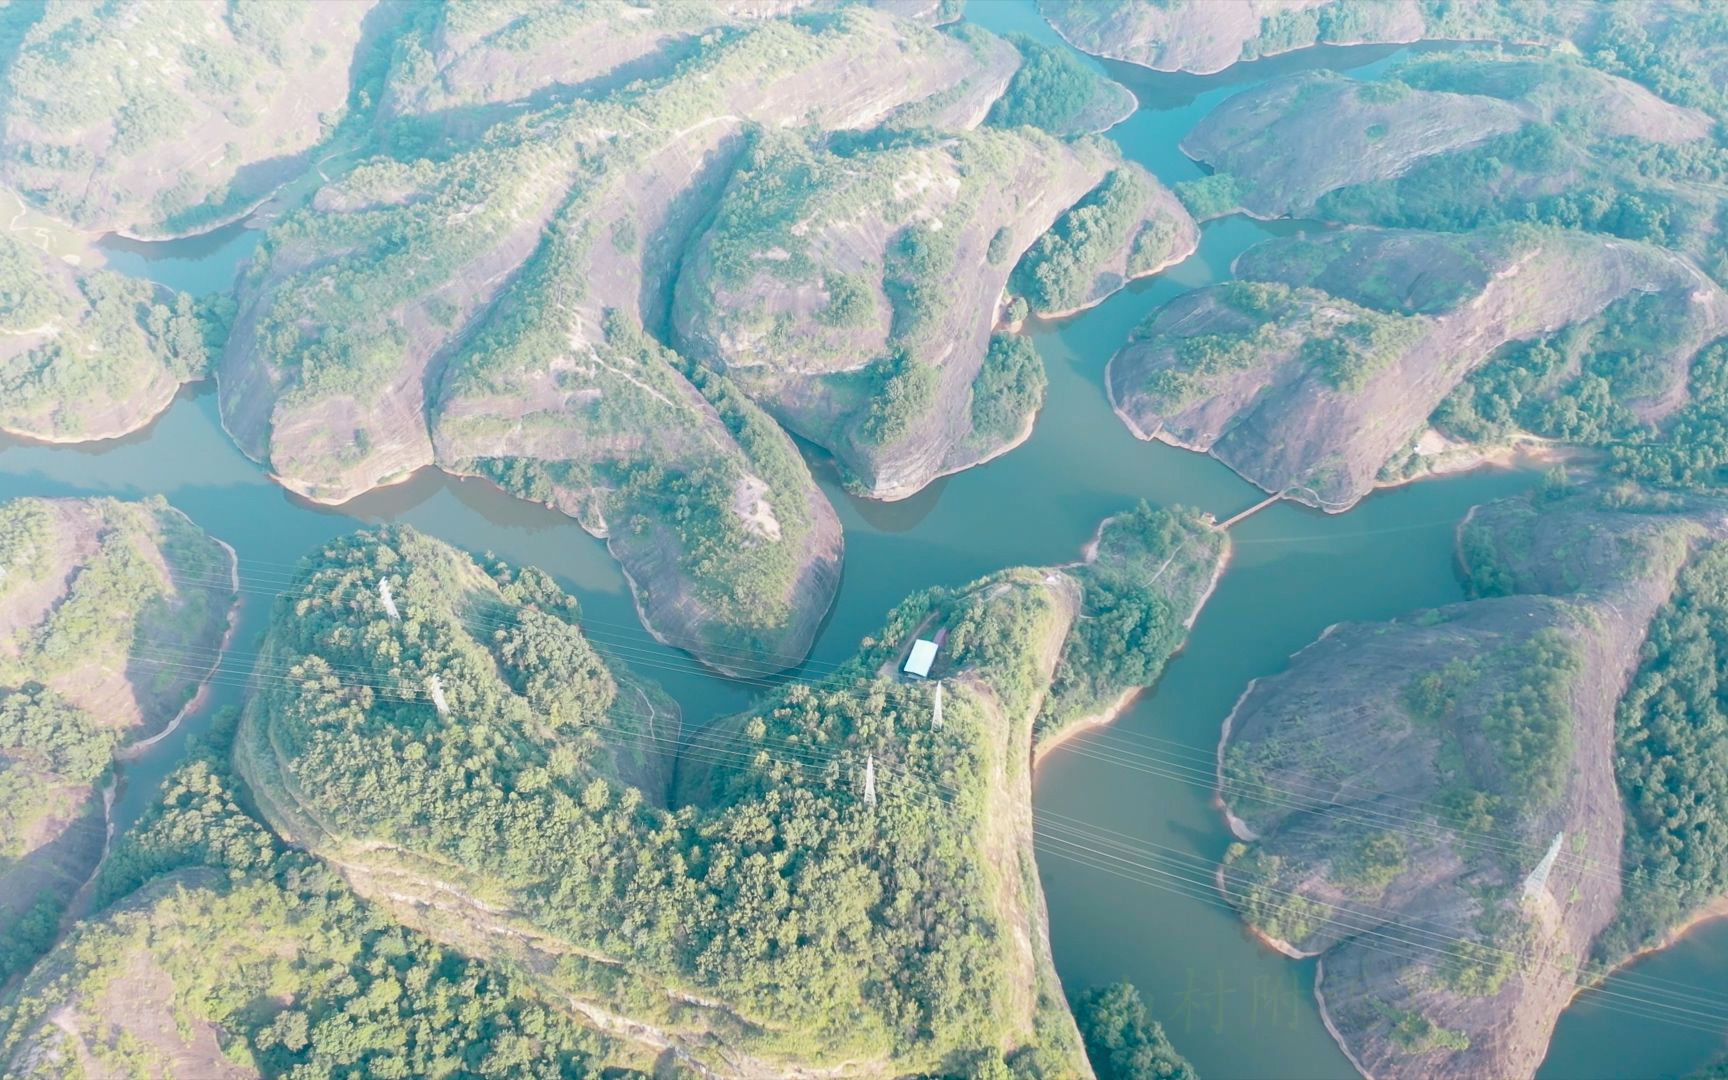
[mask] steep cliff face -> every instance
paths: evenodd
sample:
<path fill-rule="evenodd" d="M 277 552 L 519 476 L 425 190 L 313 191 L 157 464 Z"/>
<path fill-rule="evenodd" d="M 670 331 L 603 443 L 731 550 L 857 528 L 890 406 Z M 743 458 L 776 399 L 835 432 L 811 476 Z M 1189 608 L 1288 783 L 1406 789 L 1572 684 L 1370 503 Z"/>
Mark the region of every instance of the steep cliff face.
<path fill-rule="evenodd" d="M 838 521 L 788 438 L 757 407 L 712 372 L 684 372 L 679 359 L 635 329 L 615 326 L 584 341 L 580 315 L 561 325 L 542 314 L 538 325 L 563 339 L 493 337 L 483 331 L 471 360 L 452 372 L 436 407 L 434 438 L 443 468 L 490 478 L 509 492 L 561 509 L 607 543 L 627 573 L 645 622 L 658 636 L 731 673 L 757 677 L 794 664 L 806 653 L 839 583 L 842 540 Z M 507 328 L 516 315 L 503 304 L 489 330 Z M 542 312 L 559 309 L 535 304 L 513 289 L 510 299 Z"/>
<path fill-rule="evenodd" d="M 1670 298 L 1673 317 L 1691 325 L 1661 360 L 1663 394 L 1682 386 L 1693 352 L 1728 325 L 1728 297 L 1684 258 L 1648 245 L 1565 232 L 1512 229 L 1453 235 L 1357 229 L 1270 242 L 1243 256 L 1239 269 L 1246 280 L 1189 293 L 1157 312 L 1111 362 L 1106 379 L 1118 412 L 1136 434 L 1211 453 L 1260 487 L 1332 512 L 1346 510 L 1375 486 L 1389 462 L 1400 462 L 1437 405 L 1475 368 L 1506 342 L 1535 338 L 1593 318 L 1617 301 L 1647 294 Z"/>
<path fill-rule="evenodd" d="M 372 0 L 328 0 L 313 5 L 223 3 L 219 0 L 177 0 L 117 6 L 49 5 L 31 25 L 4 76 L 4 137 L 0 139 L 0 179 L 34 202 L 86 228 L 154 235 L 184 231 L 243 211 L 305 167 L 307 152 L 333 128 L 348 103 L 349 73 Z"/>
<path fill-rule="evenodd" d="M 1114 155 L 1095 142 L 1061 143 L 1030 128 L 909 137 L 839 150 L 815 148 L 796 138 L 765 139 L 753 149 L 681 274 L 673 311 L 681 349 L 728 375 L 792 430 L 833 451 L 865 493 L 887 499 L 908 497 L 936 477 L 993 456 L 1019 435 L 979 437 L 972 427 L 972 395 L 990 347 L 999 299 L 1019 252 L 1102 178 Z"/>
<path fill-rule="evenodd" d="M 210 363 L 207 320 L 189 297 L 172 295 L 145 282 L 104 271 L 85 271 L 12 237 L 0 235 L 0 282 L 9 300 L 0 311 L 0 431 L 49 441 L 74 442 L 114 438 L 142 427 L 167 407 L 182 384 L 203 377 Z"/>
<path fill-rule="evenodd" d="M 0 506 L 0 842 L 0 982 L 52 941 L 60 913 L 105 851 L 106 829 L 102 788 L 114 757 L 168 727 L 201 688 L 221 655 L 235 594 L 231 554 L 162 501 L 19 499 Z"/>
<path fill-rule="evenodd" d="M 1624 818 L 1616 775 L 1616 705 L 1638 667 L 1646 629 L 1673 589 L 1681 567 L 1715 536 L 1694 518 L 1604 511 L 1594 496 L 1578 495 L 1557 504 L 1515 500 L 1476 509 L 1461 530 L 1463 553 L 1480 598 L 1381 624 L 1337 626 L 1292 659 L 1289 670 L 1253 683 L 1227 722 L 1219 754 L 1220 795 L 1241 843 L 1220 872 L 1220 886 L 1255 930 L 1286 952 L 1325 957 L 1318 991 L 1341 1045 L 1367 1076 L 1526 1076 L 1540 1063 L 1556 1019 L 1578 986 L 1592 980 L 1592 944 L 1618 911 Z"/>

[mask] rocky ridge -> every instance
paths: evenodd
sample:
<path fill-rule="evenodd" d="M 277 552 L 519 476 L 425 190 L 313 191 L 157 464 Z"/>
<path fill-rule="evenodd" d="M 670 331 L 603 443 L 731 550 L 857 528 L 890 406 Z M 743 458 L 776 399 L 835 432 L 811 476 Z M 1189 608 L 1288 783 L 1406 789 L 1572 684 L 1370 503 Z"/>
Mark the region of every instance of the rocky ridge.
<path fill-rule="evenodd" d="M 1646 628 L 1673 591 L 1679 570 L 1720 532 L 1694 516 L 1614 512 L 1586 492 L 1554 504 L 1517 498 L 1477 508 L 1461 528 L 1461 546 L 1478 598 L 1382 624 L 1337 626 L 1293 658 L 1287 671 L 1254 682 L 1228 719 L 1219 751 L 1221 798 L 1240 843 L 1220 872 L 1220 884 L 1257 932 L 1283 951 L 1325 958 L 1317 989 L 1339 1042 L 1366 1076 L 1529 1076 L 1543 1057 L 1555 1021 L 1579 985 L 1594 978 L 1593 945 L 1621 904 L 1620 867 L 1624 814 L 1616 778 L 1616 704 L 1639 666 Z"/>
<path fill-rule="evenodd" d="M 1470 371 L 1506 342 L 1536 337 L 1595 316 L 1615 302 L 1635 294 L 1672 294 L 1682 315 L 1698 327 L 1665 362 L 1683 373 L 1695 349 L 1728 326 L 1728 297 L 1684 258 L 1650 245 L 1551 230 L 1501 229 L 1460 236 L 1389 230 L 1349 230 L 1269 241 L 1244 255 L 1239 268 L 1245 280 L 1188 293 L 1154 314 L 1110 364 L 1105 377 L 1118 413 L 1136 434 L 1212 454 L 1260 487 L 1334 513 L 1347 509 L 1375 487 L 1389 463 L 1402 462 L 1435 408 Z"/>
<path fill-rule="evenodd" d="M 907 498 L 938 476 L 968 467 L 1005 449 L 1012 442 L 979 436 L 971 423 L 972 399 L 997 319 L 997 305 L 1019 252 L 1101 179 L 1114 156 L 1100 144 L 1066 143 L 1026 128 L 913 138 L 848 156 L 783 143 L 759 148 L 736 177 L 679 280 L 673 320 L 680 350 L 724 372 L 790 429 L 834 452 L 862 492 L 878 499 Z M 788 206 L 758 205 L 759 191 L 796 191 Z"/>

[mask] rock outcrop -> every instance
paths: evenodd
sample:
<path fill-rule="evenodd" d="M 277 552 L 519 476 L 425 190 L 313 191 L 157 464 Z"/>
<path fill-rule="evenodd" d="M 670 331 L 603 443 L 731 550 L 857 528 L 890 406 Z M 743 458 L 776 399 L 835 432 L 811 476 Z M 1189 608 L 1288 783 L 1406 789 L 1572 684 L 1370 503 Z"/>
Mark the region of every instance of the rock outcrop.
<path fill-rule="evenodd" d="M 1627 138 L 1657 145 L 1678 145 L 1707 138 L 1711 125 L 1706 114 L 1665 101 L 1643 86 L 1573 61 L 1444 54 L 1408 61 L 1378 81 L 1363 81 L 1324 71 L 1275 80 L 1233 96 L 1208 114 L 1182 142 L 1184 152 L 1216 171 L 1212 185 L 1228 184 L 1230 201 L 1258 217 L 1344 214 L 1347 220 L 1373 222 L 1375 187 L 1413 173 L 1411 196 L 1446 207 L 1446 185 L 1421 183 L 1420 165 L 1482 147 L 1493 152 L 1497 167 L 1449 183 L 1484 187 L 1478 197 L 1521 198 L 1565 193 L 1605 170 L 1623 170 Z M 1667 188 L 1665 177 L 1645 177 Z"/>
<path fill-rule="evenodd" d="M 1542 1058 L 1555 1021 L 1578 987 L 1598 976 L 1592 945 L 1619 909 L 1624 816 L 1616 773 L 1616 704 L 1638 668 L 1648 625 L 1673 590 L 1682 565 L 1720 535 L 1692 516 L 1607 511 L 1591 493 L 1556 502 L 1515 499 L 1476 508 L 1461 530 L 1462 552 L 1479 598 L 1380 624 L 1335 626 L 1278 674 L 1253 683 L 1229 718 L 1220 747 L 1220 794 L 1240 843 L 1220 872 L 1219 885 L 1260 935 L 1285 952 L 1324 957 L 1317 988 L 1340 1044 L 1366 1076 L 1529 1076 Z"/>
<path fill-rule="evenodd" d="M 422 8 L 417 19 L 396 42 L 381 106 L 386 117 L 426 116 L 600 95 L 638 78 L 663 76 L 692 50 L 699 35 L 732 22 L 730 8 L 748 18 L 750 7 L 698 0 L 650 7 L 619 0 L 571 4 L 548 4 L 519 0 L 502 3 L 459 2 Z"/>
<path fill-rule="evenodd" d="M 1553 22 L 1577 24 L 1580 5 L 1555 4 L 1514 7 L 1489 0 L 1466 0 L 1441 6 L 1405 0 L 1248 0 L 1224 4 L 1209 0 L 1039 0 L 1040 13 L 1070 44 L 1089 53 L 1158 70 L 1210 74 L 1232 65 L 1321 44 L 1340 45 L 1413 42 L 1420 40 L 1499 40 L 1544 42 L 1554 40 Z"/>
<path fill-rule="evenodd" d="M 727 374 L 790 429 L 835 453 L 861 492 L 885 500 L 908 497 L 940 475 L 966 468 L 1001 451 L 1021 434 L 978 436 L 972 424 L 973 395 L 990 346 L 1000 298 L 1018 255 L 1113 167 L 1116 155 L 1094 142 L 1062 143 L 1030 128 L 908 137 L 843 151 L 810 146 L 795 136 L 764 139 L 741 168 L 680 276 L 674 308 L 676 339 L 683 352 Z M 1028 423 L 1036 400 L 1020 408 Z"/>
<path fill-rule="evenodd" d="M 1364 82 L 1331 72 L 1309 73 L 1268 83 L 1230 98 L 1211 112 L 1182 142 L 1182 151 L 1233 181 L 1233 193 L 1242 210 L 1263 217 L 1310 215 L 1321 196 L 1345 186 L 1402 175 L 1419 159 L 1473 146 L 1523 126 L 1524 119 L 1510 103 L 1462 94 L 1414 90 L 1392 82 Z"/>
<path fill-rule="evenodd" d="M 219 372 L 225 424 L 241 446 L 300 494 L 336 503 L 430 465 L 492 477 L 510 490 L 563 509 L 612 543 L 652 629 L 721 669 L 761 674 L 799 661 L 838 584 L 839 526 L 788 441 L 718 377 L 700 376 L 641 334 L 662 321 L 686 240 L 730 170 L 747 128 L 805 122 L 830 131 L 874 126 L 935 98 L 934 118 L 976 124 L 1013 69 L 1013 50 L 995 39 L 964 40 L 871 10 L 848 9 L 805 23 L 762 19 L 726 32 L 664 76 L 599 100 L 523 106 L 475 147 L 438 162 L 368 164 L 319 192 L 311 207 L 272 230 L 242 290 L 240 312 Z"/>
<path fill-rule="evenodd" d="M 1347 509 L 1375 487 L 1388 463 L 1401 463 L 1433 411 L 1461 380 L 1505 343 L 1540 336 L 1593 317 L 1617 301 L 1642 294 L 1667 296 L 1692 327 L 1664 362 L 1679 380 L 1695 349 L 1728 327 L 1728 297 L 1684 258 L 1650 245 L 1559 231 L 1514 228 L 1456 235 L 1386 230 L 1350 230 L 1270 241 L 1243 255 L 1239 268 L 1245 280 L 1188 293 L 1156 312 L 1109 364 L 1106 379 L 1116 409 L 1135 434 L 1210 453 L 1262 488 L 1335 513 Z"/>

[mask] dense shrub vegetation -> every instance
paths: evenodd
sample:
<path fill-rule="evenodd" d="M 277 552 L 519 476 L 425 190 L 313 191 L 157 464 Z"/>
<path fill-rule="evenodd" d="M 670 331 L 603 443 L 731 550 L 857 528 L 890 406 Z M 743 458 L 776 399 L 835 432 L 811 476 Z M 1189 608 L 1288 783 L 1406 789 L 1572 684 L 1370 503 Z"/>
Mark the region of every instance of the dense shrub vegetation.
<path fill-rule="evenodd" d="M 37 832 L 44 819 L 61 813 L 74 818 L 89 810 L 82 797 L 107 774 L 119 734 L 42 685 L 33 683 L 17 690 L 0 685 L 0 881 L 16 891 L 38 886 L 33 892 L 15 893 L 0 913 L 0 983 L 29 967 L 52 943 L 67 897 L 65 888 L 40 887 L 46 878 L 25 876 L 26 837 Z"/>
<path fill-rule="evenodd" d="M 1117 983 L 1085 992 L 1075 1004 L 1075 1013 L 1089 1059 L 1099 1080 L 1196 1080 L 1197 1074 L 1189 1063 L 1174 1048 L 1158 1023 L 1149 1019 L 1138 992 L 1130 983 Z"/>
<path fill-rule="evenodd" d="M 1248 369 L 1280 348 L 1291 348 L 1282 327 L 1299 316 L 1303 297 L 1284 285 L 1235 281 L 1219 285 L 1211 294 L 1221 307 L 1239 315 L 1236 328 L 1170 336 L 1169 343 L 1177 363 L 1158 369 L 1145 382 L 1145 393 L 1163 400 L 1166 408 L 1175 409 L 1205 394 L 1212 380 L 1220 376 Z M 1148 317 L 1135 329 L 1132 340 L 1148 340 L 1162 336 L 1161 311 Z"/>
<path fill-rule="evenodd" d="M 1698 54 L 1697 43 L 1719 41 L 1728 33 L 1728 11 L 1713 5 L 1702 5 L 1680 17 L 1663 21 L 1658 29 L 1627 8 L 1610 11 L 1593 43 L 1594 48 L 1589 58 L 1592 64 L 1646 85 L 1662 97 L 1682 105 L 1699 108 L 1720 121 L 1728 118 L 1728 91 Z M 1660 36 L 1652 38 L 1652 29 Z"/>
<path fill-rule="evenodd" d="M 589 244 L 577 214 L 551 228 L 503 301 L 491 310 L 448 375 L 446 401 L 453 404 L 436 426 L 449 448 L 447 467 L 486 476 L 511 493 L 578 515 L 598 512 L 628 562 L 634 552 L 654 551 L 653 566 L 675 568 L 680 584 L 702 607 L 689 648 L 714 647 L 726 656 L 761 651 L 765 668 L 786 651 L 785 632 L 795 613 L 799 576 L 809 556 L 814 517 L 807 497 L 814 484 L 791 442 L 726 376 L 695 364 L 651 338 L 635 319 L 610 311 L 590 345 L 581 381 L 588 391 L 559 408 L 523 410 L 517 403 L 545 391 L 546 373 L 564 363 L 571 347 L 569 324 L 543 314 L 566 306 L 584 290 L 584 260 Z M 753 529 L 741 514 L 739 492 L 757 484 L 779 532 Z M 574 386 L 576 377 L 568 376 L 553 385 Z M 469 459 L 469 447 L 487 452 Z"/>
<path fill-rule="evenodd" d="M 1020 334 L 994 334 L 982 367 L 972 387 L 971 422 L 976 434 L 994 444 L 1002 443 L 1015 436 L 1042 404 L 1047 380 L 1042 361 L 1031 341 Z"/>
<path fill-rule="evenodd" d="M 150 649 L 184 650 L 213 659 L 229 598 L 217 583 L 226 579 L 228 563 L 212 540 L 158 498 L 141 504 L 99 501 L 19 499 L 0 505 L 0 624 L 11 628 L 9 647 L 0 657 L 0 982 L 24 969 L 52 942 L 66 903 L 101 855 L 101 797 L 96 788 L 110 778 L 113 756 L 123 744 L 160 728 L 182 707 L 201 678 L 199 666 L 149 664 Z M 139 663 L 139 641 L 150 643 Z"/>
<path fill-rule="evenodd" d="M 1234 213 L 1240 209 L 1240 192 L 1235 178 L 1227 173 L 1214 173 L 1198 179 L 1178 182 L 1173 189 L 1195 220 L 1204 221 Z"/>
<path fill-rule="evenodd" d="M 1059 240 L 1029 257 L 1043 268 L 1040 288 L 1107 292 L 1121 285 L 1124 266 L 1162 266 L 1184 225 L 1143 172 L 1126 171 L 1086 201 L 1121 158 L 1099 139 L 1058 140 L 1035 127 L 988 125 L 964 132 L 901 125 L 898 119 L 883 129 L 820 136 L 804 129 L 754 135 L 683 268 L 676 289 L 671 325 L 680 348 L 703 363 L 730 372 L 740 387 L 803 436 L 835 453 L 851 486 L 864 490 L 928 479 L 1003 448 L 1039 391 L 1028 366 L 988 334 L 999 288 L 1008 292 L 1007 322 L 1030 308 L 1012 278 L 1017 259 L 1063 205 L 1076 203 Z M 970 370 L 981 365 L 969 403 L 953 369 Z M 1167 212 L 1147 221 L 1149 204 Z"/>
<path fill-rule="evenodd" d="M 1494 654 L 1453 662 L 1410 681 L 1402 698 L 1412 717 L 1434 728 L 1442 741 L 1442 820 L 1459 829 L 1479 831 L 1516 820 L 1532 810 L 1552 805 L 1564 791 L 1572 744 L 1570 690 L 1582 663 L 1577 645 L 1558 630 L 1545 629 Z"/>
<path fill-rule="evenodd" d="M 1723 94 L 1681 41 L 1699 23 L 1720 24 L 1720 13 L 1666 19 L 1662 32 L 1674 36 L 1663 54 L 1671 63 L 1660 68 L 1650 59 L 1658 50 L 1637 20 L 1622 10 L 1606 21 L 1593 50 L 1583 62 L 1466 55 L 1414 58 L 1378 85 L 1482 95 L 1538 107 L 1543 117 L 1459 151 L 1427 157 L 1393 178 L 1341 187 L 1321 197 L 1315 213 L 1330 220 L 1441 230 L 1464 230 L 1505 222 L 1534 222 L 1652 242 L 1684 251 L 1721 280 L 1728 267 L 1728 248 L 1721 244 L 1718 226 L 1722 203 L 1715 191 L 1728 171 L 1728 152 L 1718 136 L 1667 139 L 1641 129 L 1661 127 L 1662 115 L 1634 101 L 1597 72 L 1606 71 L 1642 82 L 1673 103 L 1701 108 L 1721 119 Z"/>
<path fill-rule="evenodd" d="M 987 123 L 1008 127 L 1027 125 L 1039 127 L 1058 134 L 1069 134 L 1074 123 L 1102 92 L 1104 82 L 1068 49 L 1048 46 L 1023 35 L 1012 35 L 1010 39 L 1022 55 L 1023 61 L 1010 80 L 1004 92 L 992 106 L 987 118 Z"/>
<path fill-rule="evenodd" d="M 1728 711 L 1724 710 L 1722 689 L 1728 670 L 1728 548 L 1715 546 L 1682 572 L 1676 594 L 1651 626 L 1640 671 L 1620 705 L 1617 772 L 1629 816 L 1625 854 L 1626 885 L 1621 917 L 1599 946 L 1609 960 L 1650 944 L 1692 912 L 1728 891 L 1728 845 L 1721 840 L 1723 807 L 1728 807 Z"/>
<path fill-rule="evenodd" d="M 941 373 L 933 366 L 916 360 L 903 351 L 877 366 L 880 381 L 877 388 L 871 395 L 860 431 L 861 436 L 870 443 L 885 444 L 897 441 L 910 432 L 917 420 L 927 412 L 935 402 Z"/>
<path fill-rule="evenodd" d="M 1300 354 L 1304 363 L 1319 370 L 1326 381 L 1335 388 L 1347 392 L 1363 389 L 1370 379 L 1396 360 L 1420 337 L 1424 324 L 1418 320 L 1357 308 L 1351 313 L 1354 317 L 1337 325 L 1329 335 L 1311 337 L 1304 341 Z"/>
<path fill-rule="evenodd" d="M 0 357 L 0 425 L 42 437 L 109 436 L 143 423 L 179 383 L 204 377 L 226 332 L 225 299 L 201 304 L 184 294 L 172 295 L 148 282 L 106 271 L 77 272 L 9 235 L 0 235 L 0 331 L 23 338 L 25 346 Z M 103 424 L 105 431 L 91 432 L 91 420 Z"/>
<path fill-rule="evenodd" d="M 1444 1027 L 1418 1011 L 1401 1009 L 1380 1002 L 1380 1010 L 1383 1018 L 1391 1022 L 1390 1040 L 1407 1054 L 1418 1055 L 1441 1049 L 1457 1051 L 1468 1049 L 1472 1043 L 1467 1032 Z"/>
<path fill-rule="evenodd" d="M 1623 476 L 1664 487 L 1718 492 L 1728 485 L 1728 343 L 1719 343 L 1697 355 L 1689 373 L 1688 403 L 1670 420 L 1657 438 L 1620 440 L 1612 445 L 1613 469 Z M 1587 416 L 1606 415 L 1606 421 L 1598 421 L 1596 427 L 1613 433 L 1626 427 L 1610 404 L 1580 411 Z"/>
<path fill-rule="evenodd" d="M 590 691 L 604 676 L 575 625 L 575 606 L 539 577 L 494 567 L 489 577 L 451 549 L 399 529 L 340 540 L 318 557 L 275 617 L 268 649 L 294 673 L 278 692 L 266 688 L 251 705 L 240 756 L 262 802 L 290 819 L 311 811 L 342 837 L 379 837 L 401 847 L 400 858 L 508 902 L 537 931 L 621 959 L 618 970 L 559 972 L 558 980 L 644 1008 L 657 987 L 685 987 L 763 1025 L 755 1039 L 776 1053 L 890 1052 L 912 1061 L 953 1049 L 993 1044 L 1002 994 L 990 877 L 972 829 L 953 828 L 953 816 L 977 817 L 986 797 L 982 765 L 1003 735 L 986 699 L 953 687 L 943 730 L 929 730 L 926 690 L 869 678 L 893 646 L 879 647 L 820 686 L 791 686 L 735 727 L 698 740 L 681 780 L 680 809 L 667 809 L 667 791 L 635 782 L 650 770 L 627 765 L 662 753 L 639 699 Z M 1023 685 L 1034 642 L 1051 631 L 1052 604 L 1039 589 L 1017 585 L 998 597 L 986 590 L 954 601 L 949 660 L 989 682 L 1001 700 L 1029 706 L 1036 688 Z M 908 788 L 870 808 L 860 800 L 860 770 L 868 750 L 881 776 L 944 776 L 945 793 L 930 799 Z M 404 618 L 392 623 L 376 605 L 378 576 L 390 575 Z M 550 649 L 583 678 L 532 683 Z M 423 690 L 428 673 L 437 672 L 452 714 L 440 717 Z M 533 668 L 510 674 L 528 653 L 510 641 L 534 619 Z M 369 685 L 353 686 L 342 673 L 365 670 Z"/>
<path fill-rule="evenodd" d="M 118 903 L 108 915 L 85 922 L 0 1013 L 0 1056 L 10 1057 L 43 1032 L 49 1014 L 62 1007 L 83 1018 L 87 1049 L 109 1069 L 156 1072 L 167 1064 L 138 1032 L 104 1027 L 103 994 L 141 960 L 159 966 L 186 992 L 138 1005 L 165 1014 L 186 1038 L 194 1025 L 214 1025 L 225 1057 L 270 1076 L 365 1076 L 592 1077 L 614 1046 L 504 973 L 437 945 L 355 897 L 334 871 L 285 846 L 243 809 L 226 766 L 232 719 L 217 724 L 215 737 L 165 780 L 159 800 L 119 845 L 103 869 L 97 892 L 103 904 Z"/>
<path fill-rule="evenodd" d="M 1517 221 L 1580 229 L 1674 246 L 1700 227 L 1699 210 L 1665 189 L 1637 185 L 1634 178 L 1605 174 L 1601 162 L 1607 151 L 1578 149 L 1552 126 L 1533 124 L 1455 154 L 1429 157 L 1399 178 L 1340 189 L 1322 197 L 1315 213 L 1330 220 L 1376 223 L 1384 226 L 1458 231 Z M 1552 193 L 1506 183 L 1507 176 L 1566 174 L 1583 168 L 1588 179 Z"/>
<path fill-rule="evenodd" d="M 1419 342 L 1426 325 L 1422 319 L 1374 310 L 1311 287 L 1292 288 L 1278 283 L 1234 281 L 1215 287 L 1205 295 L 1216 307 L 1239 317 L 1212 320 L 1220 329 L 1173 334 L 1165 338 L 1176 362 L 1154 369 L 1145 379 L 1144 393 L 1163 400 L 1167 409 L 1176 409 L 1205 395 L 1219 378 L 1276 362 L 1291 354 L 1330 387 L 1344 393 L 1357 393 Z M 1136 339 L 1162 338 L 1161 313 L 1154 314 L 1136 332 Z"/>
<path fill-rule="evenodd" d="M 1621 477 L 1662 488 L 1711 492 L 1723 489 L 1728 479 L 1728 345 L 1719 343 L 1698 352 L 1686 374 L 1686 403 L 1659 425 L 1641 420 L 1628 404 L 1654 399 L 1668 392 L 1668 380 L 1681 378 L 1671 361 L 1684 325 L 1661 296 L 1643 296 L 1617 304 L 1597 320 L 1571 327 L 1554 337 L 1514 343 L 1502 349 L 1455 390 L 1436 411 L 1434 421 L 1444 432 L 1469 441 L 1492 443 L 1525 432 L 1561 441 L 1600 447 L 1608 453 L 1608 469 Z"/>
<path fill-rule="evenodd" d="M 1153 684 L 1167 661 L 1185 639 L 1188 618 L 1204 594 L 1228 544 L 1228 538 L 1193 511 L 1182 508 L 1164 509 L 1142 503 L 1135 510 L 1112 517 L 1101 528 L 1092 560 L 1077 573 L 1082 586 L 1082 612 L 1064 646 L 1051 693 L 1037 721 L 1041 739 L 1058 734 L 1065 724 L 1110 706 L 1123 693 Z"/>
<path fill-rule="evenodd" d="M 1125 167 L 1113 170 L 1093 191 L 1066 212 L 1023 254 L 1010 286 L 1027 296 L 1033 308 L 1041 313 L 1067 311 L 1090 303 L 1096 279 L 1103 263 L 1137 236 L 1150 195 L 1150 183 L 1139 171 Z"/>

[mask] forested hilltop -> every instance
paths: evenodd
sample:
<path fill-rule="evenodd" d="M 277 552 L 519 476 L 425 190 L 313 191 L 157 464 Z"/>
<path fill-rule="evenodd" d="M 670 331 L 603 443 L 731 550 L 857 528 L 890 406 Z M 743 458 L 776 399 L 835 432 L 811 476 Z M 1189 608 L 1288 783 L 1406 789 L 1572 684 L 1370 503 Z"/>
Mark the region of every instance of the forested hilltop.
<path fill-rule="evenodd" d="M 354 995 L 331 966 L 366 969 L 365 982 L 397 986 L 388 1014 L 409 1027 L 362 1034 L 353 1050 L 368 1061 L 433 1061 L 421 1022 L 447 1008 L 431 998 L 424 975 L 465 982 L 440 948 L 476 957 L 464 988 L 500 1010 L 480 1043 L 492 1048 L 453 1049 L 485 1075 L 506 1075 L 521 1053 L 562 1046 L 558 1054 L 586 1062 L 638 1063 L 667 1050 L 722 1075 L 811 1075 L 846 1062 L 847 1071 L 1070 1078 L 1088 1067 L 1050 962 L 1031 834 L 1029 763 L 1039 714 L 1064 715 L 1147 684 L 1182 639 L 1223 558 L 1223 536 L 1182 511 L 1139 510 L 1111 519 L 1091 560 L 1057 570 L 1014 570 L 951 591 L 918 594 L 892 613 L 880 635 L 829 680 L 791 686 L 749 713 L 681 741 L 676 704 L 581 636 L 581 611 L 543 573 L 481 562 L 404 528 L 371 532 L 330 544 L 279 602 L 258 668 L 267 673 L 238 727 L 237 766 L 261 822 L 240 807 L 220 756 L 192 764 L 170 783 L 160 808 L 107 863 L 96 891 L 112 912 L 87 924 L 32 976 L 11 1013 L 5 1059 L 280 1070 L 329 1060 L 335 1030 L 324 1019 Z M 933 715 L 934 682 L 892 677 L 913 632 L 946 632 L 934 671 L 947 694 Z M 101 1003 L 133 986 L 226 987 L 206 997 L 163 1001 L 122 1017 Z M 1160 1045 L 1129 999 L 1113 1002 L 1092 1027 L 1099 1038 Z M 258 956 L 276 956 L 274 1006 L 247 1005 Z M 1131 627 L 1097 642 L 1092 626 Z M 1160 578 L 1154 570 L 1184 559 L 1184 571 Z M 43 1026 L 59 1008 L 82 1019 Z"/>
<path fill-rule="evenodd" d="M 139 429 L 164 410 L 183 384 L 207 377 L 225 329 L 226 301 L 205 302 L 105 270 L 83 271 L 6 234 L 0 237 L 0 385 L 0 431 L 53 442 L 76 442 L 117 437 Z"/>
<path fill-rule="evenodd" d="M 23 957 L 0 1015 L 0 1064 L 9 1075 L 322 1075 L 357 1068 L 367 1075 L 878 1075 L 917 1072 L 995 1080 L 1091 1075 L 1114 1079 L 1193 1075 L 1126 985 L 1080 998 L 1078 1030 L 1051 965 L 1031 835 L 1032 744 L 1066 719 L 1156 679 L 1224 564 L 1227 538 L 1192 514 L 1142 507 L 1106 521 L 1086 559 L 1063 568 L 1008 570 L 967 586 L 909 597 L 852 661 L 818 684 L 791 684 L 746 714 L 684 738 L 676 705 L 648 681 L 587 642 L 576 603 L 542 572 L 474 558 L 403 527 L 350 535 L 316 553 L 277 603 L 244 716 L 225 715 L 165 783 L 158 801 L 87 875 L 78 922 L 46 958 Z M 50 557 L 44 529 L 86 516 L 173 526 L 176 571 L 193 572 L 190 525 L 162 505 L 24 501 L 6 507 L 7 565 L 29 568 Z M 38 713 L 35 725 L 7 735 L 7 776 L 69 746 L 78 726 Z M 930 681 L 903 681 L 896 670 L 914 633 L 945 640 Z M 88 609 L 90 585 L 60 609 Z"/>

